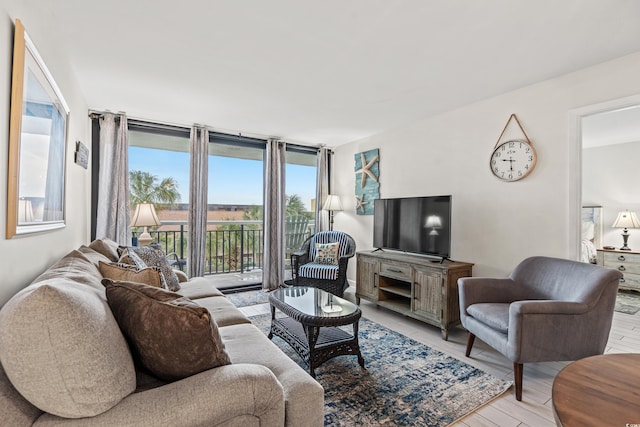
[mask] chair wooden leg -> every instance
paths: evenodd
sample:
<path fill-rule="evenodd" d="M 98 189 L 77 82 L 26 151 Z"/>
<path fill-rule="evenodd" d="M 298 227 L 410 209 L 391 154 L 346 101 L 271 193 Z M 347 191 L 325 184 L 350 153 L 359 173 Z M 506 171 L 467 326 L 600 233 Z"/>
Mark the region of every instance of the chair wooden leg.
<path fill-rule="evenodd" d="M 475 337 L 475 335 L 469 332 L 468 335 L 467 345 L 465 355 L 467 357 L 471 356 L 470 355 L 471 350 L 474 343 Z"/>
<path fill-rule="evenodd" d="M 523 363 L 514 363 L 513 365 L 514 369 L 515 392 L 517 402 L 522 400 L 522 394 L 523 372 Z"/>

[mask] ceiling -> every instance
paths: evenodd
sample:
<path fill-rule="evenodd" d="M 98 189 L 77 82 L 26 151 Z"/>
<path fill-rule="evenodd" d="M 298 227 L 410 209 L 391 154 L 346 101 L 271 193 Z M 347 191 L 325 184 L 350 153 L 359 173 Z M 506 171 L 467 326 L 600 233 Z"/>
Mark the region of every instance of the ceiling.
<path fill-rule="evenodd" d="M 233 133 L 280 137 L 290 141 L 334 146 L 362 138 L 527 85 L 635 52 L 640 50 L 640 3 L 636 0 L 329 0 L 315 1 L 293 0 L 180 0 L 111 0 L 105 3 L 81 0 L 59 0 L 37 4 L 50 19 L 48 29 L 64 43 L 68 59 L 91 109 L 125 112 L 131 117 L 184 125 L 199 123 Z"/>
<path fill-rule="evenodd" d="M 617 144 L 640 142 L 640 105 L 632 107 L 624 108 L 591 115 L 582 118 L 582 148 L 591 148 Z"/>

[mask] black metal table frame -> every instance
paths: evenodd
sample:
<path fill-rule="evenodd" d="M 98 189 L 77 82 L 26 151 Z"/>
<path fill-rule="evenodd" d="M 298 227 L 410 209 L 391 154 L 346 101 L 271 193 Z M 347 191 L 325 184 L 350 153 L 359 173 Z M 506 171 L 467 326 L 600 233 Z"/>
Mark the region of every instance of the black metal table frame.
<path fill-rule="evenodd" d="M 360 309 L 349 315 L 338 317 L 320 317 L 305 314 L 272 296 L 269 297 L 272 318 L 269 339 L 276 335 L 289 344 L 308 365 L 310 375 L 315 378 L 315 369 L 328 360 L 341 355 L 356 355 L 360 366 L 364 368 L 364 360 L 361 353 L 358 338 L 358 323 L 361 316 Z M 353 325 L 353 336 L 337 326 Z M 276 318 L 276 307 L 289 317 Z"/>

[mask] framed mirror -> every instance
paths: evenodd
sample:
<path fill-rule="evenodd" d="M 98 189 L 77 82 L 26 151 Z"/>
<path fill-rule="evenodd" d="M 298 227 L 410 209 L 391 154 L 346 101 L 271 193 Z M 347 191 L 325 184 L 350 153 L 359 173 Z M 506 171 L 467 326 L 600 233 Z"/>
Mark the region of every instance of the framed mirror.
<path fill-rule="evenodd" d="M 16 20 L 13 59 L 9 145 L 7 220 L 6 239 L 19 235 L 65 227 L 65 166 L 67 129 L 69 109 L 53 78 L 26 32 L 20 20 Z"/>

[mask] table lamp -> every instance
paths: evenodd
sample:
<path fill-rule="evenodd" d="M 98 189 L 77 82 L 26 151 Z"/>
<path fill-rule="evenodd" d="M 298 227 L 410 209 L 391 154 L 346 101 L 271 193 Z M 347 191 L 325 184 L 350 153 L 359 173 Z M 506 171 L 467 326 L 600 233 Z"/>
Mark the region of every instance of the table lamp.
<path fill-rule="evenodd" d="M 334 230 L 333 229 L 334 217 L 334 211 L 342 211 L 343 209 L 340 199 L 337 195 L 328 195 L 326 199 L 322 209 L 329 211 L 330 219 L 330 231 Z"/>
<path fill-rule="evenodd" d="M 158 218 L 153 204 L 147 202 L 143 202 L 138 204 L 132 217 L 132 221 L 131 226 L 136 227 L 144 227 L 143 232 L 138 238 L 138 243 L 142 246 L 150 244 L 153 240 L 147 230 L 147 227 L 160 225 L 160 222 Z"/>
<path fill-rule="evenodd" d="M 640 221 L 636 215 L 636 213 L 626 210 L 618 213 L 618 215 L 612 226 L 614 228 L 624 228 L 622 235 L 623 239 L 623 245 L 619 250 L 632 250 L 628 247 L 627 243 L 629 235 L 628 228 L 640 228 Z"/>

